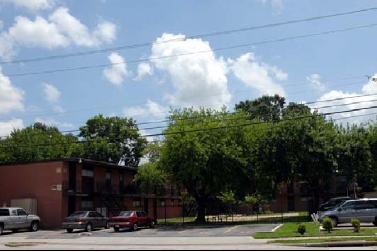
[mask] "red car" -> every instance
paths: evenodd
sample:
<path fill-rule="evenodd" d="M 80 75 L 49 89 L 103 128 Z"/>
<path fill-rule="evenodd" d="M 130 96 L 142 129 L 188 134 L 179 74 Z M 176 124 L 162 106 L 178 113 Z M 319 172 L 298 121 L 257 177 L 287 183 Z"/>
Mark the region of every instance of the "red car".
<path fill-rule="evenodd" d="M 147 227 L 154 228 L 156 224 L 156 220 L 153 218 L 148 216 L 145 212 L 141 211 L 124 211 L 120 212 L 119 216 L 113 217 L 110 219 L 109 226 L 114 228 L 114 231 L 117 232 L 122 228 L 129 228 L 135 231 L 136 230 L 140 227 Z"/>

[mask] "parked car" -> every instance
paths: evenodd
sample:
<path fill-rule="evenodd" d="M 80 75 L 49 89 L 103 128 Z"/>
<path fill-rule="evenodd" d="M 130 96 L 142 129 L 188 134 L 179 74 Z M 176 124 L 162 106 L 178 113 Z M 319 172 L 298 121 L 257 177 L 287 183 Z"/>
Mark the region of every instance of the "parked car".
<path fill-rule="evenodd" d="M 68 233 L 70 233 L 75 229 L 83 229 L 88 232 L 92 231 L 95 228 L 108 228 L 109 218 L 103 216 L 99 213 L 95 211 L 77 211 L 64 219 L 62 224 L 62 228 L 67 230 Z"/>
<path fill-rule="evenodd" d="M 325 217 L 329 217 L 332 221 L 334 227 L 341 223 L 350 223 L 352 218 L 360 219 L 360 222 L 372 222 L 377 227 L 377 198 L 363 198 L 361 199 L 349 200 L 344 202 L 338 207 L 332 210 L 326 211 L 320 216 L 319 221 L 322 222 Z"/>
<path fill-rule="evenodd" d="M 24 209 L 16 207 L 1 207 L 0 210 L 0 235 L 2 234 L 4 230 L 13 230 L 11 231 L 16 232 L 20 229 L 28 229 L 31 231 L 36 231 L 39 229 L 40 219 L 37 215 L 30 214 L 25 211 Z"/>
<path fill-rule="evenodd" d="M 112 217 L 110 221 L 109 226 L 114 228 L 114 231 L 117 232 L 122 228 L 127 228 L 131 229 L 135 231 L 136 230 L 140 227 L 147 227 L 154 228 L 157 223 L 155 219 L 155 218 L 148 216 L 145 212 L 141 211 L 122 211 L 118 216 L 114 217 Z"/>
<path fill-rule="evenodd" d="M 321 211 L 321 212 L 330 210 L 336 207 L 346 201 L 352 199 L 349 197 L 334 197 L 336 198 L 332 198 L 328 201 L 324 203 L 319 206 L 319 211 Z"/>

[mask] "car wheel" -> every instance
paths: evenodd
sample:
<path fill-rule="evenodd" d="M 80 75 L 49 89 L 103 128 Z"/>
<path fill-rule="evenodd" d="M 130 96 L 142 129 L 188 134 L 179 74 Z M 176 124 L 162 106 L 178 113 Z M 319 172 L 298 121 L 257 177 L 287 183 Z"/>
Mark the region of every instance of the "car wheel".
<path fill-rule="evenodd" d="M 72 233 L 73 231 L 73 229 L 66 229 L 68 233 Z"/>
<path fill-rule="evenodd" d="M 138 229 L 138 224 L 136 223 L 134 223 L 132 227 L 132 230 L 135 231 Z"/>
<path fill-rule="evenodd" d="M 337 218 L 333 217 L 330 217 L 331 220 L 334 228 L 335 227 L 338 225 L 338 221 Z"/>
<path fill-rule="evenodd" d="M 38 230 L 39 228 L 39 222 L 38 221 L 34 221 L 31 223 L 30 230 L 30 231 L 34 232 Z"/>
<path fill-rule="evenodd" d="M 90 223 L 88 223 L 85 228 L 86 233 L 87 232 L 91 232 L 92 230 L 92 224 Z"/>
<path fill-rule="evenodd" d="M 151 220 L 149 223 L 149 227 L 152 228 L 156 227 L 155 226 L 155 221 Z"/>
<path fill-rule="evenodd" d="M 114 231 L 117 232 L 119 232 L 119 227 L 114 227 Z"/>
<path fill-rule="evenodd" d="M 109 229 L 109 224 L 110 223 L 106 222 L 104 227 L 105 229 Z"/>
<path fill-rule="evenodd" d="M 2 235 L 4 229 L 3 224 L 0 224 L 0 235 Z"/>
<path fill-rule="evenodd" d="M 376 225 L 377 227 L 377 218 L 376 216 L 374 221 L 373 223 L 375 227 Z"/>

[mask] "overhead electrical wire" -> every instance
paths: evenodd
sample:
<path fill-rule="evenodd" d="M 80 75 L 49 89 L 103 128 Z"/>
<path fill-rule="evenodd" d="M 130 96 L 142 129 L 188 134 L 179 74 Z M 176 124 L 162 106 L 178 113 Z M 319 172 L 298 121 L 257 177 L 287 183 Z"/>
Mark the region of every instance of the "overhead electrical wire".
<path fill-rule="evenodd" d="M 95 68 L 101 68 L 106 67 L 123 64 L 130 64 L 142 62 L 147 62 L 180 57 L 198 54 L 207 53 L 218 51 L 247 47 L 272 43 L 282 42 L 291 40 L 317 36 L 323 35 L 327 35 L 337 33 L 349 31 L 366 28 L 377 27 L 377 23 L 352 27 L 342 29 L 332 30 L 322 32 L 289 37 L 281 38 L 280 39 L 268 40 L 246 44 L 237 45 L 217 48 L 209 50 L 205 50 L 166 56 L 156 57 L 151 57 L 146 59 L 142 59 L 112 63 L 85 66 L 79 67 L 58 69 L 35 72 L 31 72 L 14 74 L 7 74 L 8 77 L 20 77 L 34 75 L 48 74 L 66 72 L 81 70 L 85 70 Z"/>
<path fill-rule="evenodd" d="M 376 96 L 377 94 L 377 93 L 371 93 L 373 94 L 368 94 L 349 96 L 338 98 L 324 100 L 318 101 L 313 101 L 302 103 L 298 103 L 296 104 L 303 105 L 307 105 L 320 103 L 329 102 L 339 101 L 347 99 L 359 98 L 363 97 Z M 358 101 L 347 103 L 336 104 L 323 106 L 321 107 L 309 107 L 309 108 L 317 110 L 325 108 L 344 106 L 370 102 L 377 101 L 377 98 L 372 100 Z M 166 120 L 152 121 L 148 121 L 144 122 L 136 123 L 137 126 L 151 124 L 161 123 L 165 123 L 171 121 L 170 119 L 164 119 Z M 138 129 L 140 130 L 146 130 L 157 129 L 166 128 L 166 126 L 155 126 L 157 127 L 143 128 Z M 81 131 L 78 129 L 74 129 L 76 130 L 71 130 L 59 131 L 62 133 L 69 133 Z M 178 119 L 179 120 L 193 120 L 198 118 L 200 117 L 194 117 L 196 118 Z M 2 138 L 8 137 L 9 136 L 0 136 L 0 140 Z M 233 114 L 237 112 L 235 112 L 228 112 L 228 114 Z M 268 115 L 268 113 L 264 114 L 264 115 Z M 259 116 L 263 116 L 263 114 L 262 115 Z"/>
<path fill-rule="evenodd" d="M 128 106 L 134 106 L 145 105 L 148 103 L 139 103 L 109 106 L 86 108 L 78 110 L 71 111 L 57 112 L 52 112 L 41 114 L 31 114 L 22 116 L 22 118 L 26 118 L 30 117 L 58 115 L 77 113 L 81 113 L 85 111 L 91 111 L 101 109 L 110 109 Z M 189 101 L 189 99 L 193 99 L 200 98 L 218 96 L 227 95 L 229 94 L 220 94 L 216 93 L 209 95 L 200 95 L 189 97 L 181 100 L 185 101 Z M 351 76 L 351 77 L 336 79 L 324 81 L 321 83 L 325 84 L 338 81 L 359 78 L 364 78 L 364 76 Z M 363 82 L 351 82 L 353 83 L 342 84 L 340 85 L 328 86 L 328 88 L 342 87 L 352 85 L 365 83 Z M 299 84 L 284 85 L 284 88 L 291 87 L 295 87 L 305 85 L 308 83 L 301 83 Z M 231 93 L 236 93 L 240 92 L 251 91 L 251 89 L 236 89 L 231 91 Z M 309 91 L 316 90 L 315 88 L 300 91 L 292 93 L 289 93 L 289 95 L 293 95 L 304 92 Z M 8 120 L 14 117 L 0 117 L 0 120 Z M 265 88 L 265 90 L 275 89 L 273 88 Z M 159 114 L 166 114 L 164 113 L 156 113 Z"/>
<path fill-rule="evenodd" d="M 146 137 L 163 136 L 180 134 L 180 135 L 188 133 L 203 132 L 205 131 L 216 130 L 227 128 L 233 128 L 251 126 L 253 125 L 270 124 L 274 122 L 249 122 L 251 123 L 246 123 L 235 125 L 229 125 L 213 127 L 197 129 L 186 130 L 167 132 L 152 134 L 141 135 L 141 137 Z M 109 138 L 105 139 L 95 139 L 76 141 L 65 142 L 49 143 L 26 145 L 0 146 L 0 148 L 16 148 L 44 146 L 62 145 L 67 144 L 81 144 L 91 142 L 103 142 L 103 141 L 107 142 L 116 140 L 120 140 L 120 138 Z M 359 111 L 363 110 L 376 109 L 377 106 L 369 106 L 371 107 L 357 108 L 347 110 L 339 111 L 324 113 L 313 115 L 306 115 L 283 119 L 274 123 L 280 123 L 285 121 L 289 121 L 309 118 L 321 116 L 325 116 L 342 113 L 346 113 Z"/>
<path fill-rule="evenodd" d="M 1 65 L 16 63 L 23 63 L 39 61 L 50 60 L 72 57 L 82 56 L 107 52 L 113 51 L 117 51 L 127 49 L 132 49 L 142 47 L 150 46 L 154 44 L 161 44 L 175 42 L 183 41 L 185 39 L 189 39 L 210 37 L 229 34 L 249 31 L 287 25 L 324 19 L 342 16 L 351 15 L 364 12 L 373 11 L 377 10 L 377 7 L 368 8 L 345 12 L 331 14 L 301 19 L 291 20 L 287 21 L 256 26 L 247 27 L 236 29 L 206 33 L 189 36 L 185 38 L 180 38 L 165 40 L 163 41 L 147 42 L 130 45 L 126 45 L 95 50 L 74 53 L 68 54 L 55 55 L 43 57 L 23 59 L 10 61 L 4 61 L 0 62 Z"/>

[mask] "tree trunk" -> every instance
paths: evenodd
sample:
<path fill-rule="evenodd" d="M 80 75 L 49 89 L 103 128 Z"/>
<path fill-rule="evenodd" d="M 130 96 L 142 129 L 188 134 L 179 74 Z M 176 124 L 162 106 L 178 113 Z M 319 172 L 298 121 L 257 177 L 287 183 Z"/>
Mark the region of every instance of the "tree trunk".
<path fill-rule="evenodd" d="M 206 222 L 205 218 L 206 200 L 206 199 L 202 197 L 200 198 L 196 198 L 197 206 L 197 216 L 195 222 L 200 223 L 204 223 Z"/>

